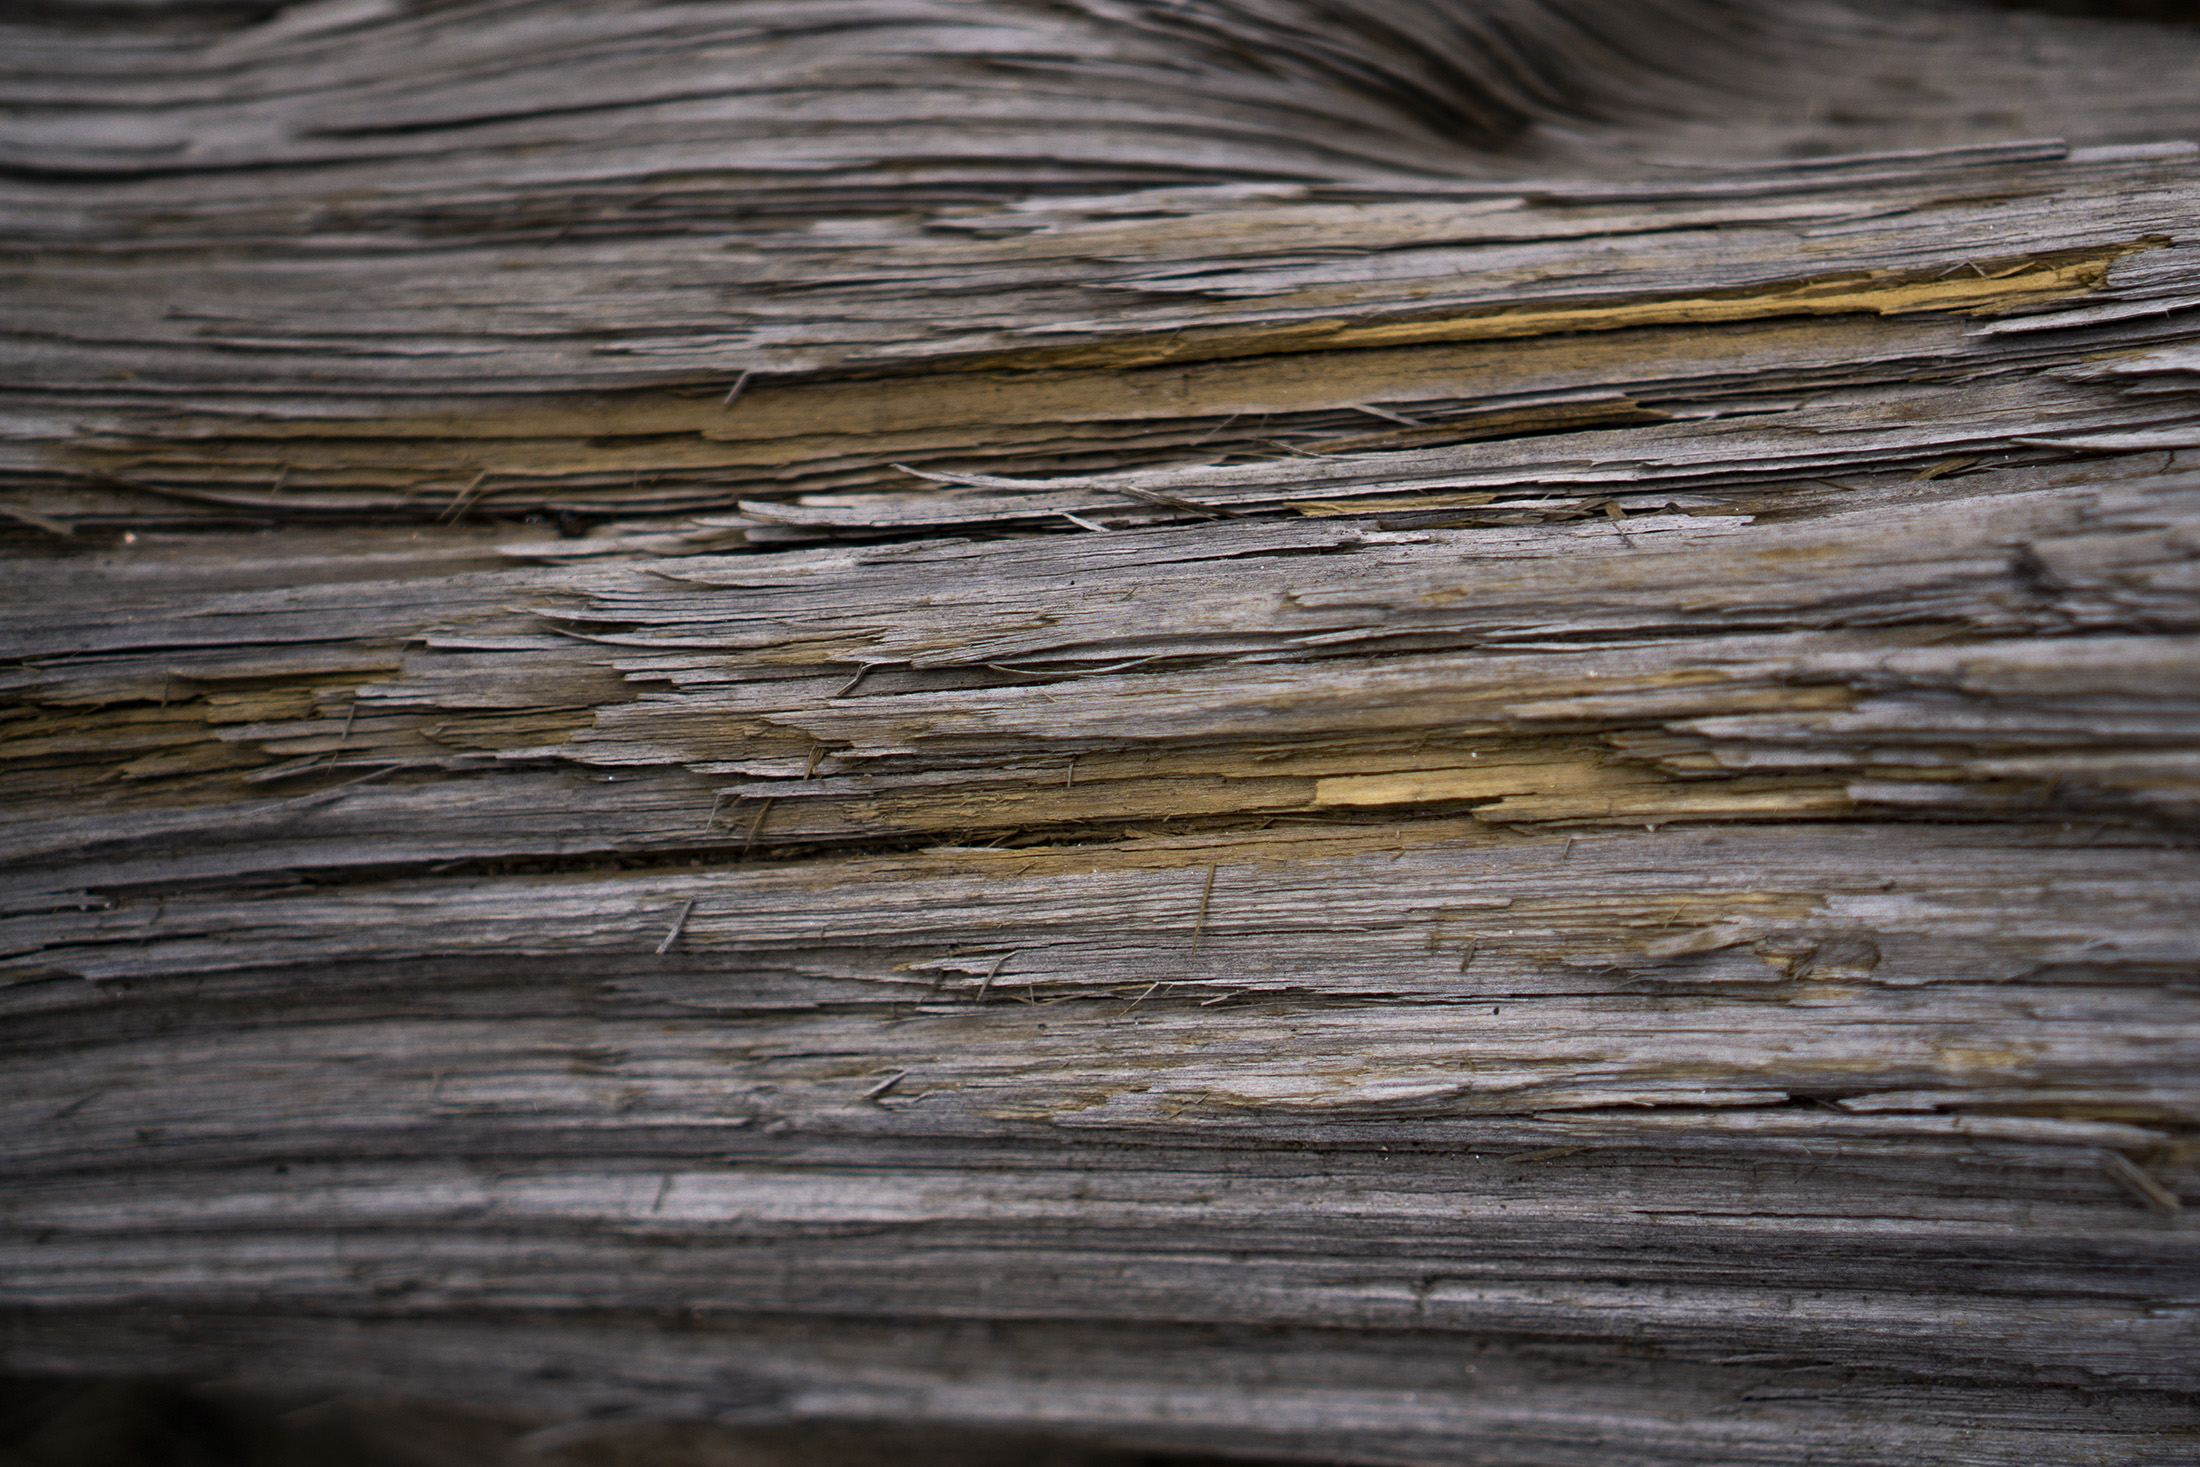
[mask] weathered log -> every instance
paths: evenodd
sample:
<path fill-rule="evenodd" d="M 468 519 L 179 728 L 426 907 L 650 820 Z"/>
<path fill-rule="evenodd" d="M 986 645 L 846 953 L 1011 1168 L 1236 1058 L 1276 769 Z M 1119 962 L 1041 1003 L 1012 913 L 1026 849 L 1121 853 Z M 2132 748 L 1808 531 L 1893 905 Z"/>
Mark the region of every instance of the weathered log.
<path fill-rule="evenodd" d="M 1182 1451 L 1399 1464 L 2188 1461 L 2200 1258 L 2181 1198 L 2200 1184 L 2200 331 L 2200 29 L 1970 7 L 1698 0 L 475 3 L 29 11 L 1 29 L 0 226 L 10 261 L 0 453 L 8 580 L 0 865 L 7 1367 L 24 1373 L 159 1374 L 447 1399 L 556 1424 L 541 1451 L 638 1421 L 994 1429 Z"/>

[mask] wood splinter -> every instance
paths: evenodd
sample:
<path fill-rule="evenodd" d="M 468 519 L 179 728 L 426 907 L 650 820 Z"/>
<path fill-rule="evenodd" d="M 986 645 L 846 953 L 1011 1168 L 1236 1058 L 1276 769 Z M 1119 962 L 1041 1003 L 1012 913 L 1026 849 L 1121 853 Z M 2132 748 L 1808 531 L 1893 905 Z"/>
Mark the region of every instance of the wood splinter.
<path fill-rule="evenodd" d="M 1007 960 L 1016 954 L 1012 951 L 1000 955 L 982 979 L 974 999 L 975 1002 L 983 1003 L 992 983 L 1001 970 Z"/>
<path fill-rule="evenodd" d="M 1198 951 L 1203 934 L 1218 868 L 1218 863 L 1210 865 L 1203 888 L 1192 937 L 1191 950 L 1194 954 Z"/>
<path fill-rule="evenodd" d="M 2099 1155 L 2099 1165 L 2104 1173 L 2150 1210 L 2163 1217 L 2174 1217 L 2182 1211 L 2182 1200 L 2158 1181 L 2152 1174 L 2118 1151 L 2102 1150 Z"/>
<path fill-rule="evenodd" d="M 686 924 L 696 904 L 696 899 L 689 899 L 683 905 L 668 931 L 654 950 L 657 956 L 667 954 L 683 933 Z"/>
<path fill-rule="evenodd" d="M 910 1072 L 905 1068 L 897 1070 L 865 1091 L 860 1098 L 866 1101 L 875 1102 L 898 1084 Z"/>

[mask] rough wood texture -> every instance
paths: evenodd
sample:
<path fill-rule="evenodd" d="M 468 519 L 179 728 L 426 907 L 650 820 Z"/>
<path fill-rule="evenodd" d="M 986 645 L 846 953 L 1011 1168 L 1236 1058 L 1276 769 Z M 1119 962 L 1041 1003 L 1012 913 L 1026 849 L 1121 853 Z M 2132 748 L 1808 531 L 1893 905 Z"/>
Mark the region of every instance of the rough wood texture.
<path fill-rule="evenodd" d="M 9 255 L 0 469 L 7 538 L 0 909 L 7 1364 L 20 1371 L 163 1372 L 448 1398 L 551 1421 L 548 1454 L 623 1422 L 896 1423 L 1306 1460 L 1427 1464 L 2188 1462 L 2196 1432 L 2200 1075 L 2200 377 L 2200 29 L 1948 6 L 1681 0 L 483 3 L 328 0 L 305 6 L 30 10 L 0 29 L 0 239 Z"/>

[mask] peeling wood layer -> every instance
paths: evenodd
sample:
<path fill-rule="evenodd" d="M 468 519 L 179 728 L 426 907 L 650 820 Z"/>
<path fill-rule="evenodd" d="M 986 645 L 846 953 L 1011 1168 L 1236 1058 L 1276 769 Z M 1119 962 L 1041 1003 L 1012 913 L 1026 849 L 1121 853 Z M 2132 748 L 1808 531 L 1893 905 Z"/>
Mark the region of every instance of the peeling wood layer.
<path fill-rule="evenodd" d="M 2200 1149 L 2200 502 L 2192 32 L 1948 8 L 1562 0 L 1284 4 L 523 4 L 295 6 L 256 20 L 181 7 L 161 25 L 10 19 L 0 74 L 0 248 L 10 284 L 0 396 L 0 1069 L 0 1356 L 13 1370 L 147 1372 L 457 1398 L 577 1424 L 693 1419 L 1049 1430 L 1157 1450 L 1426 1464 L 2185 1461 L 2191 1440 Z"/>

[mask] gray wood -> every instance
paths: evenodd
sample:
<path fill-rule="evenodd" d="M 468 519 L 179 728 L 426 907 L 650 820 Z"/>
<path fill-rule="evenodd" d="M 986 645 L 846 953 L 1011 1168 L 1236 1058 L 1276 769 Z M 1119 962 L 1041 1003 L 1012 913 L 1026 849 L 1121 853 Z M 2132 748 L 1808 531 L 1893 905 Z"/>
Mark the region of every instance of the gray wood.
<path fill-rule="evenodd" d="M 0 1024 L 2 1364 L 19 1373 L 168 1374 L 265 1390 L 393 1394 L 504 1413 L 525 1457 L 647 1441 L 661 1423 L 1055 1434 L 1125 1448 L 1402 1464 L 2184 1462 L 2195 1427 L 2200 998 L 2200 269 L 2200 30 L 1953 5 L 1660 0 L 509 3 L 319 0 L 262 14 L 177 0 L 110 14 L 52 6 L 0 21 L 0 235 L 9 254 L 0 381 Z"/>

